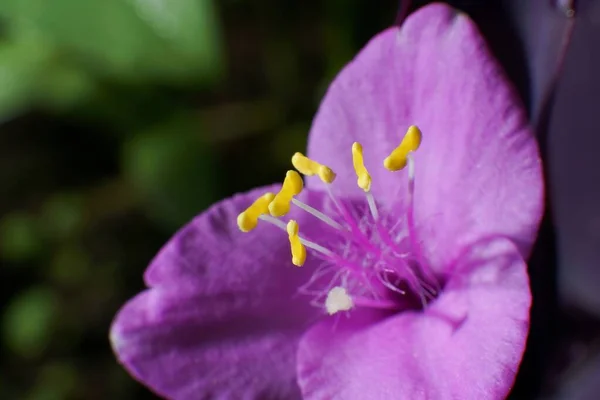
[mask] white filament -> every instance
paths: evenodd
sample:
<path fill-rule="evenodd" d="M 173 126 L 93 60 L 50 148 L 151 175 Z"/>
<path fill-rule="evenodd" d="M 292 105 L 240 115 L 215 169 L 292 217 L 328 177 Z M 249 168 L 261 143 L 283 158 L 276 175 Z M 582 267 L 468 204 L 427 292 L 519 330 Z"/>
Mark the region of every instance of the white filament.
<path fill-rule="evenodd" d="M 379 217 L 379 215 L 377 207 L 375 202 L 374 197 L 370 191 L 366 193 L 367 200 L 371 214 L 372 214 L 374 220 L 377 221 Z"/>
<path fill-rule="evenodd" d="M 298 237 L 303 245 L 329 257 L 334 256 L 334 253 L 328 249 L 318 244 L 308 240 L 300 236 Z M 276 226 L 287 233 L 287 224 L 280 220 L 276 218 L 269 215 L 260 215 L 259 219 L 269 223 Z"/>
<path fill-rule="evenodd" d="M 292 203 L 307 212 L 335 229 L 340 230 L 345 229 L 338 223 L 320 211 L 292 197 Z"/>

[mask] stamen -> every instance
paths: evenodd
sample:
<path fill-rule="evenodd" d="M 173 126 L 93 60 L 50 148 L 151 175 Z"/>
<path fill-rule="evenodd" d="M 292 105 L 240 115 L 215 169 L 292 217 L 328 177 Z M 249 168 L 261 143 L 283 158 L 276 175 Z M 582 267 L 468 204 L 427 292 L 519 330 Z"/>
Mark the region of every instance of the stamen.
<path fill-rule="evenodd" d="M 411 154 L 409 154 L 411 153 L 407 154 L 408 168 L 408 175 L 409 183 L 413 184 L 414 186 L 415 172 L 415 163 L 413 158 Z"/>
<path fill-rule="evenodd" d="M 335 255 L 333 252 L 326 248 L 311 241 L 300 236 L 298 236 L 301 243 L 305 246 L 325 256 L 330 258 Z M 269 215 L 262 215 L 258 218 L 277 227 L 286 232 L 288 231 L 287 224 L 278 219 L 273 217 Z"/>
<path fill-rule="evenodd" d="M 353 142 L 352 149 L 353 165 L 358 179 L 357 182 L 358 186 L 365 191 L 369 208 L 372 216 L 375 221 L 379 220 L 379 215 L 374 198 L 370 191 L 372 179 L 364 164 L 363 151 L 362 145 L 357 142 Z"/>
<path fill-rule="evenodd" d="M 356 240 L 360 242 L 365 248 L 376 253 L 379 251 L 377 247 L 369 242 L 368 238 L 364 234 L 360 229 L 355 220 L 350 213 L 343 204 L 335 196 L 329 187 L 327 185 L 326 189 L 331 199 L 335 205 L 340 215 L 343 219 L 347 226 L 342 226 L 343 228 L 340 232 L 347 238 L 351 238 L 351 240 Z"/>
<path fill-rule="evenodd" d="M 382 216 L 371 190 L 372 178 L 364 164 L 363 146 L 356 141 L 352 146 L 352 160 L 357 179 L 357 185 L 364 191 L 370 213 L 365 214 L 364 209 L 352 206 L 334 196 L 330 187 L 336 176 L 331 169 L 299 153 L 293 154 L 292 163 L 299 172 L 307 176 L 317 175 L 326 184 L 325 188 L 337 211 L 332 218 L 321 211 L 295 198 L 303 189 L 303 181 L 299 173 L 293 170 L 288 171 L 280 191 L 276 194 L 268 193 L 262 196 L 238 216 L 238 227 L 246 232 L 256 227 L 259 219 L 267 222 L 287 232 L 293 264 L 300 267 L 305 264 L 309 248 L 321 263 L 314 263 L 317 268 L 308 282 L 298 289 L 298 293 L 314 295 L 313 303 L 325 308 L 330 315 L 360 307 L 383 309 L 398 309 L 412 306 L 412 296 L 403 304 L 401 295 L 419 296 L 423 309 L 439 292 L 440 288 L 435 273 L 427 264 L 421 248 L 414 219 L 415 187 L 415 161 L 412 153 L 419 148 L 422 138 L 421 131 L 415 126 L 411 126 L 396 149 L 384 160 L 384 165 L 390 172 L 407 168 L 408 182 L 407 215 L 390 229 L 386 215 Z M 293 204 L 336 230 L 316 235 L 325 239 L 333 249 L 326 248 L 300 235 L 298 221 L 292 220 L 286 223 L 277 218 L 287 214 Z M 394 233 L 399 225 L 403 228 L 400 232 Z M 333 235 L 330 242 L 328 235 Z"/>
<path fill-rule="evenodd" d="M 347 238 L 351 238 L 358 241 L 367 249 L 378 254 L 379 250 L 375 245 L 370 243 L 368 239 L 361 230 L 354 218 L 344 205 L 343 203 L 339 201 L 328 186 L 326 186 L 326 190 L 337 209 L 347 226 L 342 228 L 341 233 Z"/>
<path fill-rule="evenodd" d="M 292 203 L 307 212 L 335 229 L 340 230 L 344 230 L 344 227 L 325 214 L 318 210 L 306 204 L 299 200 L 292 198 Z"/>
<path fill-rule="evenodd" d="M 434 274 L 428 267 L 422 253 L 416 233 L 416 229 L 414 219 L 414 196 L 415 174 L 415 162 L 412 153 L 418 149 L 422 140 L 422 134 L 418 127 L 411 125 L 400 144 L 384 161 L 384 166 L 391 171 L 397 171 L 403 169 L 408 165 L 408 206 L 407 219 L 408 237 L 417 261 L 428 282 L 433 284 L 436 294 L 440 289 L 439 284 Z M 411 286 L 414 286 L 413 290 L 424 287 L 422 280 L 419 279 L 410 268 L 407 269 L 413 277 Z M 426 302 L 421 291 L 417 290 L 424 307 Z"/>
<path fill-rule="evenodd" d="M 272 193 L 266 193 L 260 197 L 256 200 L 243 212 L 239 214 L 237 218 L 237 222 L 239 229 L 243 232 L 249 232 L 257 226 L 258 220 L 260 216 L 269 212 L 268 206 L 276 196 Z"/>
<path fill-rule="evenodd" d="M 394 149 L 389 156 L 385 158 L 383 163 L 385 168 L 391 171 L 397 171 L 406 167 L 408 154 L 418 149 L 421 143 L 422 138 L 422 134 L 417 126 L 412 125 L 408 129 L 399 146 Z"/>
<path fill-rule="evenodd" d="M 397 293 L 404 295 L 407 293 L 405 291 L 397 287 L 397 286 L 399 282 L 398 281 L 393 283 L 390 281 L 388 276 L 386 272 L 396 273 L 394 272 L 396 271 L 383 271 L 383 273 L 381 276 L 381 282 L 390 290 Z"/>
<path fill-rule="evenodd" d="M 315 295 L 321 295 L 324 291 L 321 289 L 311 289 L 311 286 L 319 280 L 334 272 L 332 280 L 329 286 L 333 286 L 332 282 L 337 279 L 339 274 L 344 272 L 335 268 L 337 266 L 324 264 L 317 268 L 310 278 L 306 283 L 299 287 L 298 291 L 304 294 Z"/>
<path fill-rule="evenodd" d="M 291 161 L 294 167 L 301 173 L 306 176 L 318 175 L 321 180 L 325 183 L 330 184 L 335 180 L 336 174 L 328 167 L 315 161 L 310 159 L 299 152 L 296 152 L 293 156 Z"/>
<path fill-rule="evenodd" d="M 328 249 L 324 247 L 306 239 L 301 237 L 300 239 L 302 243 L 303 244 L 307 247 L 320 253 L 330 258 L 334 256 L 334 253 Z"/>
<path fill-rule="evenodd" d="M 259 219 L 266 222 L 276 226 L 277 227 L 287 232 L 287 224 L 282 221 L 278 219 L 267 214 L 259 216 Z"/>
<path fill-rule="evenodd" d="M 368 172 L 364 165 L 363 154 L 363 149 L 360 143 L 354 142 L 352 146 L 352 152 L 353 164 L 357 178 L 357 182 L 358 186 L 366 192 L 369 192 L 371 185 L 371 177 Z"/>
<path fill-rule="evenodd" d="M 374 197 L 371 192 L 367 192 L 366 195 L 369 208 L 373 218 L 376 221 L 378 221 L 379 217 L 377 206 L 375 202 Z"/>
<path fill-rule="evenodd" d="M 292 256 L 292 263 L 300 268 L 303 265 L 306 259 L 306 249 L 300 240 L 298 235 L 299 229 L 298 223 L 294 220 L 290 220 L 287 225 L 287 231 L 289 238 Z"/>
<path fill-rule="evenodd" d="M 333 193 L 329 185 L 328 184 L 325 188 L 330 198 L 338 210 L 339 211 L 341 212 L 341 205 L 339 201 L 335 195 Z"/>
<path fill-rule="evenodd" d="M 370 243 L 358 226 L 345 207 L 334 195 L 329 186 L 326 186 L 326 190 L 337 209 L 340 214 L 349 227 L 340 224 L 323 213 L 304 203 L 296 199 L 292 199 L 292 203 L 313 215 L 334 228 L 339 230 L 344 237 L 353 240 L 358 240 L 367 249 L 378 254 L 379 250 L 375 245 Z M 375 206 L 374 199 L 373 201 L 373 206 Z"/>
<path fill-rule="evenodd" d="M 322 287 L 326 289 L 319 288 L 311 289 L 311 285 L 315 284 L 318 280 L 324 278 L 331 271 L 325 270 L 318 271 L 314 274 L 313 274 L 308 282 L 299 288 L 299 292 L 308 295 L 316 296 L 315 302 L 316 301 L 324 296 L 328 293 L 330 289 L 337 285 L 334 283 L 339 281 L 344 274 L 348 273 L 343 270 L 337 270 L 332 276 L 328 283 Z M 320 308 L 325 304 L 319 304 Z M 331 268 L 335 271 L 335 266 Z"/>
<path fill-rule="evenodd" d="M 342 203 L 341 202 L 337 204 L 338 210 L 340 214 L 349 228 L 349 234 L 347 230 L 340 231 L 345 237 L 350 239 L 350 240 L 358 242 L 365 249 L 376 254 L 380 254 L 380 249 L 375 245 L 370 242 L 368 237 L 363 233 L 360 227 Z"/>
<path fill-rule="evenodd" d="M 407 154 L 408 169 L 409 199 L 407 219 L 408 236 L 413 250 L 416 256 L 418 262 L 428 281 L 432 283 L 437 293 L 441 289 L 435 276 L 428 266 L 423 256 L 416 232 L 416 225 L 414 219 L 414 197 L 415 175 L 415 161 L 411 154 Z"/>
<path fill-rule="evenodd" d="M 296 171 L 290 170 L 287 173 L 281 189 L 275 196 L 268 206 L 268 209 L 271 215 L 275 217 L 280 217 L 285 215 L 289 212 L 291 200 L 303 190 L 303 182 L 301 177 Z"/>

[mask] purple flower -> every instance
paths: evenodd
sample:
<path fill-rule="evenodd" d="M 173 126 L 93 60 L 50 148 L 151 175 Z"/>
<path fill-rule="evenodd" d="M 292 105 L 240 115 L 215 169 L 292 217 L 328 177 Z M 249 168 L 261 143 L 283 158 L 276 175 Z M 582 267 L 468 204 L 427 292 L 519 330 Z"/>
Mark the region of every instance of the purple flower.
<path fill-rule="evenodd" d="M 163 396 L 176 399 L 220 398 L 403 399 L 493 399 L 508 395 L 525 348 L 531 300 L 525 261 L 536 233 L 542 209 L 543 186 L 537 147 L 519 100 L 485 46 L 474 24 L 464 15 L 437 3 L 411 14 L 401 29 L 390 28 L 373 39 L 332 83 L 313 122 L 307 156 L 294 155 L 293 165 L 307 176 L 304 189 L 298 174 L 289 171 L 284 184 L 257 189 L 218 203 L 180 230 L 151 263 L 144 277 L 149 288 L 127 303 L 117 316 L 111 330 L 111 342 L 120 361 L 132 375 Z"/>

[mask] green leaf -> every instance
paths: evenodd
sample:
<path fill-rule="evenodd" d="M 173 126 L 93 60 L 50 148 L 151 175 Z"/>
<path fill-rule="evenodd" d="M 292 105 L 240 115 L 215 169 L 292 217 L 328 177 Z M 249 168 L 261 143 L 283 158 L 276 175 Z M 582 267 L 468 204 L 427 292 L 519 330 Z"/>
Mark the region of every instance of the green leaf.
<path fill-rule="evenodd" d="M 98 73 L 138 79 L 162 77 L 178 79 L 194 77 L 214 77 L 221 70 L 220 40 L 212 0 L 32 0 L 3 0 L 0 4 L 0 15 L 5 16 L 9 22 L 9 31 L 16 33 L 34 31 L 46 38 L 60 49 L 70 53 Z"/>
<path fill-rule="evenodd" d="M 137 135 L 125 145 L 122 159 L 123 169 L 127 177 L 137 189 L 142 201 L 146 206 L 150 216 L 169 228 L 175 228 L 186 222 L 216 200 L 215 183 L 217 179 L 214 161 L 211 156 L 210 148 L 200 140 L 194 132 L 197 128 L 195 119 L 182 118 L 171 121 L 148 130 Z"/>
<path fill-rule="evenodd" d="M 60 400 L 72 398 L 72 393 L 77 386 L 78 372 L 75 366 L 63 362 L 53 361 L 39 368 L 36 380 L 36 384 L 31 388 L 30 393 L 26 396 L 26 400 Z"/>
<path fill-rule="evenodd" d="M 37 226 L 37 223 L 34 217 L 25 213 L 15 212 L 4 217 L 0 222 L 0 252 L 3 258 L 15 261 L 21 261 L 37 256 L 42 247 L 42 238 Z"/>
<path fill-rule="evenodd" d="M 221 68 L 221 39 L 216 16 L 212 0 L 179 0 L 175 1 L 163 0 L 148 1 L 144 0 L 131 0 L 136 4 L 140 16 L 163 38 L 174 48 L 189 57 L 204 71 L 211 71 L 218 73 Z"/>
<path fill-rule="evenodd" d="M 82 226 L 84 217 L 83 200 L 75 193 L 62 193 L 50 197 L 43 205 L 40 215 L 40 220 L 43 225 L 44 232 L 53 239 L 60 240 L 74 234 L 78 227 Z"/>
<path fill-rule="evenodd" d="M 0 120 L 4 120 L 12 117 L 20 112 L 32 102 L 36 101 L 36 86 L 39 79 L 50 56 L 50 51 L 39 42 L 26 37 L 19 40 L 0 43 L 0 88 Z"/>
<path fill-rule="evenodd" d="M 87 73 L 84 69 L 72 65 L 67 61 L 62 62 L 54 62 L 49 64 L 40 78 L 37 89 L 40 99 L 42 105 L 49 109 L 56 111 L 61 111 L 83 102 L 94 93 L 95 83 L 91 75 Z"/>
<path fill-rule="evenodd" d="M 6 309 L 4 316 L 3 325 L 4 340 L 8 348 L 20 355 L 24 357 L 36 357 L 40 355 L 47 346 L 51 338 L 53 323 L 56 319 L 57 305 L 57 300 L 53 292 L 49 289 L 45 287 L 37 287 L 21 293 L 15 298 L 11 302 Z"/>
<path fill-rule="evenodd" d="M 24 34 L 9 38 L 4 42 L 0 42 L 0 84 L 3 89 L 0 93 L 0 120 L 8 119 L 17 115 L 30 107 L 43 104 L 52 109 L 59 109 L 70 106 L 91 94 L 94 86 L 91 76 L 81 69 L 58 57 L 54 48 L 43 38 L 31 32 L 20 32 Z"/>
<path fill-rule="evenodd" d="M 89 256 L 81 249 L 72 245 L 60 247 L 50 262 L 49 266 L 45 272 L 55 282 L 63 286 L 70 286 L 75 288 L 83 282 L 90 274 L 90 263 Z"/>

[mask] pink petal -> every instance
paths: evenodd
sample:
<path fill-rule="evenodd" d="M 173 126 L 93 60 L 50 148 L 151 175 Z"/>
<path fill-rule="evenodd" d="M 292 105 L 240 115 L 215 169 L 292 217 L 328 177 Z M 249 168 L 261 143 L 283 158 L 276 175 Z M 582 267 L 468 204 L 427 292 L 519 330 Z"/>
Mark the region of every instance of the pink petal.
<path fill-rule="evenodd" d="M 292 266 L 288 237 L 281 229 L 262 222 L 250 233 L 239 232 L 236 216 L 266 191 L 276 192 L 280 185 L 251 191 L 220 202 L 197 217 L 175 235 L 159 253 L 146 272 L 145 279 L 150 288 L 127 303 L 116 317 L 111 330 L 112 344 L 119 360 L 132 375 L 160 394 L 175 399 L 206 398 L 293 398 L 300 394 L 295 379 L 295 357 L 298 341 L 304 330 L 321 315 L 321 310 L 311 306 L 308 298 L 297 294 L 298 287 L 308 281 L 319 260 L 310 256 L 303 268 Z M 298 221 L 303 232 L 317 238 L 326 233 L 315 218 L 294 209 L 288 216 Z M 306 190 L 299 198 L 320 207 L 326 196 Z"/>
<path fill-rule="evenodd" d="M 256 189 L 219 202 L 198 216 L 180 230 L 163 248 L 151 263 L 145 273 L 144 278 L 149 287 L 170 285 L 191 286 L 200 294 L 210 295 L 224 291 L 246 290 L 249 286 L 260 292 L 274 285 L 283 285 L 293 291 L 310 277 L 310 268 L 297 269 L 292 265 L 288 237 L 286 233 L 274 226 L 261 222 L 252 232 L 242 233 L 237 226 L 237 216 L 263 194 L 267 192 L 277 193 L 281 185 L 272 185 L 268 187 Z M 303 232 L 309 232 L 318 220 L 292 206 L 292 211 L 286 216 L 297 220 Z M 311 204 L 320 207 L 327 198 L 321 194 L 306 190 L 298 197 Z"/>
<path fill-rule="evenodd" d="M 351 158 L 351 146 L 354 141 L 363 143 L 365 163 L 373 178 L 372 190 L 377 200 L 402 217 L 405 210 L 407 192 L 406 171 L 391 173 L 383 168 L 382 161 L 399 143 L 409 125 L 418 124 L 424 136 L 421 148 L 415 153 L 416 167 L 415 219 L 419 226 L 427 255 L 434 267 L 443 268 L 463 244 L 488 234 L 504 234 L 518 243 L 523 255 L 527 254 L 535 236 L 542 209 L 543 186 L 537 144 L 528 126 L 524 108 L 500 68 L 491 55 L 473 22 L 466 16 L 441 3 L 421 8 L 408 18 L 401 29 L 391 28 L 374 38 L 338 76 L 331 85 L 314 120 L 309 142 L 308 155 L 332 167 L 339 175 L 333 186 L 334 192 L 343 196 L 359 196 Z M 307 185 L 322 188 L 319 180 L 309 180 Z"/>
<path fill-rule="evenodd" d="M 227 293 L 206 297 L 188 290 L 172 287 L 160 287 L 147 290 L 130 301 L 117 315 L 111 331 L 111 342 L 119 360 L 130 373 L 157 393 L 170 399 L 222 398 L 300 398 L 295 376 L 296 350 L 298 341 L 310 316 L 305 309 L 289 308 L 284 298 L 274 301 L 253 293 L 250 287 L 247 292 Z"/>
<path fill-rule="evenodd" d="M 300 343 L 298 355 L 298 369 L 299 381 L 304 398 L 311 399 L 338 398 L 363 400 L 388 398 L 409 399 L 470 399 L 479 400 L 504 398 L 510 390 L 522 356 L 528 331 L 529 309 L 531 301 L 525 264 L 516 247 L 506 240 L 498 239 L 476 245 L 457 260 L 456 268 L 442 295 L 424 312 L 404 312 L 375 323 L 362 321 L 360 315 L 321 322 L 309 330 Z"/>

